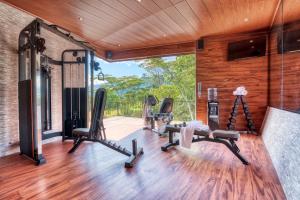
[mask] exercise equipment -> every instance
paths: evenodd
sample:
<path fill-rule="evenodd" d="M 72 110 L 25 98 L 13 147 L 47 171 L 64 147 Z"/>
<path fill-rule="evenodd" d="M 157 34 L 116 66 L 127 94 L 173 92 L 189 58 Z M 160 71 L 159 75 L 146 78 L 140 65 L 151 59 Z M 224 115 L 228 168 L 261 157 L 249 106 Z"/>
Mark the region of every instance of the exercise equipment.
<path fill-rule="evenodd" d="M 215 130 L 211 132 L 212 137 L 210 137 L 210 132 L 206 131 L 196 130 L 195 129 L 194 134 L 192 141 L 193 143 L 203 141 L 211 142 L 220 143 L 224 145 L 245 165 L 248 165 L 249 163 L 240 153 L 240 151 L 238 147 L 235 142 L 236 140 L 237 142 L 240 136 L 239 132 L 235 131 Z M 174 140 L 174 134 L 178 132 L 179 133 L 181 128 L 186 126 L 186 123 L 178 125 L 171 126 L 173 125 L 167 125 L 166 130 L 167 133 L 168 131 L 169 138 L 169 142 L 162 146 L 161 150 L 166 152 L 170 147 L 179 145 L 179 141 L 178 139 Z"/>
<path fill-rule="evenodd" d="M 149 129 L 159 134 L 163 134 L 164 130 L 161 130 L 155 129 L 155 123 L 156 121 L 158 125 L 158 129 L 160 125 L 158 123 L 162 123 L 164 125 L 169 125 L 173 119 L 173 112 L 172 114 L 173 106 L 173 102 L 174 102 L 173 98 L 165 98 L 162 102 L 158 113 L 153 112 L 153 107 L 158 104 L 158 100 L 155 96 L 151 95 L 149 95 L 145 98 L 144 105 L 144 112 L 143 110 L 144 115 L 145 125 L 144 129 Z"/>
<path fill-rule="evenodd" d="M 86 44 L 75 39 L 69 34 L 64 33 L 56 27 L 47 24 L 39 19 L 35 19 L 20 32 L 18 41 L 19 69 L 19 81 L 18 85 L 19 97 L 19 122 L 20 154 L 25 155 L 36 162 L 36 164 L 41 164 L 46 162 L 42 152 L 42 140 L 62 135 L 62 131 L 58 130 L 53 130 L 52 121 L 53 121 L 51 107 L 52 104 L 51 99 L 52 94 L 51 91 L 52 73 L 53 67 L 60 67 L 64 68 L 66 63 L 49 58 L 46 54 L 46 40 L 42 37 L 41 32 L 46 30 L 75 44 L 88 54 L 88 60 L 84 60 L 87 72 L 93 77 L 94 50 Z M 91 93 L 91 104 L 93 97 L 93 79 L 86 79 L 85 85 Z M 66 109 L 66 104 L 63 105 L 63 110 Z M 90 77 L 85 72 L 85 77 Z M 64 76 L 62 76 L 62 83 L 64 80 Z M 66 99 L 63 94 L 63 101 Z M 87 105 L 84 109 L 88 109 Z M 80 94 L 79 96 L 85 96 Z M 89 99 L 84 97 L 84 99 Z"/>
<path fill-rule="evenodd" d="M 62 54 L 62 73 L 63 111 L 63 125 L 62 140 L 64 141 L 69 139 L 74 140 L 75 138 L 72 131 L 77 128 L 82 127 L 87 127 L 89 124 L 91 119 L 90 119 L 94 96 L 94 87 L 93 83 L 94 79 L 94 72 L 99 71 L 96 78 L 104 80 L 104 75 L 100 66 L 99 67 L 99 63 L 94 61 L 94 56 L 93 52 L 87 50 L 81 49 L 67 49 Z"/>
<path fill-rule="evenodd" d="M 97 76 L 94 78 L 96 78 L 100 81 L 104 81 L 105 80 L 104 75 L 103 71 L 102 73 L 102 68 L 101 68 L 99 63 L 98 62 L 94 62 L 94 71 L 98 72 Z"/>
<path fill-rule="evenodd" d="M 41 79 L 41 67 L 40 63 L 41 59 L 41 54 L 46 50 L 44 39 L 40 35 L 40 27 L 37 22 L 32 22 L 21 31 L 19 35 L 19 81 L 18 85 L 19 97 L 19 123 L 20 145 L 20 153 L 34 160 L 38 165 L 46 162 L 41 149 L 42 144 L 41 140 L 42 128 L 42 123 L 41 114 L 39 108 L 41 107 L 42 101 L 40 89 L 42 84 Z"/>
<path fill-rule="evenodd" d="M 247 123 L 248 132 L 255 134 L 257 134 L 255 128 L 255 126 L 250 113 L 248 105 L 243 95 L 236 95 L 236 96 L 233 107 L 232 106 L 232 111 L 230 115 L 229 122 L 227 125 L 228 130 L 235 130 L 235 127 L 236 117 L 238 113 L 238 108 L 241 103 L 243 108 L 244 113 Z"/>
<path fill-rule="evenodd" d="M 65 50 L 62 54 L 62 71 L 63 77 L 62 81 L 63 89 L 62 87 L 63 95 L 63 130 L 62 137 L 63 141 L 69 139 L 74 139 L 72 132 L 73 129 L 80 127 L 87 127 L 89 120 L 89 115 L 88 100 L 89 96 L 88 93 L 90 85 L 88 82 L 88 74 L 89 65 L 87 57 L 89 57 L 89 51 L 80 49 L 73 49 L 71 50 Z"/>
<path fill-rule="evenodd" d="M 137 147 L 137 140 L 135 139 L 132 140 L 132 151 L 130 151 L 120 145 L 106 139 L 106 135 L 103 120 L 104 113 L 106 101 L 106 89 L 101 88 L 96 91 L 95 100 L 90 128 L 75 128 L 72 132 L 75 137 L 74 145 L 69 151 L 69 153 L 74 153 L 81 143 L 85 141 L 97 142 L 106 146 L 107 147 L 112 149 L 129 157 L 125 163 L 125 167 L 133 167 L 135 160 L 143 153 L 143 149 Z"/>

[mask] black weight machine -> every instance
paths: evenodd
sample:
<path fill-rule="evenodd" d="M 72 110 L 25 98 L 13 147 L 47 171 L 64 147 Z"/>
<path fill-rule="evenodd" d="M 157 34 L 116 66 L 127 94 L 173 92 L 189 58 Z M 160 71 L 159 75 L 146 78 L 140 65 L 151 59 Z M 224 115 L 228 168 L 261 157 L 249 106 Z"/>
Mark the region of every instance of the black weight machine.
<path fill-rule="evenodd" d="M 89 87 L 88 78 L 89 63 L 88 60 L 90 56 L 89 51 L 80 49 L 75 49 L 71 50 L 65 50 L 62 54 L 62 87 L 63 121 L 63 130 L 62 137 L 63 141 L 69 139 L 74 139 L 74 136 L 72 134 L 72 130 L 79 127 L 86 127 L 88 123 L 88 91 Z M 89 95 L 93 95 L 92 93 Z"/>
<path fill-rule="evenodd" d="M 67 49 L 62 54 L 62 96 L 63 118 L 62 124 L 63 124 L 62 140 L 64 141 L 69 139 L 73 140 L 77 138 L 73 134 L 73 129 L 89 126 L 92 107 L 94 99 L 94 79 L 104 80 L 104 75 L 100 66 L 99 63 L 94 60 L 94 55 L 93 51 L 82 49 Z M 99 73 L 94 76 L 95 71 Z"/>
<path fill-rule="evenodd" d="M 25 156 L 35 161 L 38 165 L 46 162 L 46 161 L 42 153 L 42 139 L 44 139 L 47 131 L 51 130 L 51 69 L 48 57 L 43 54 L 46 51 L 45 40 L 41 35 L 41 29 L 43 28 L 47 29 L 50 27 L 41 20 L 36 19 L 27 26 L 20 32 L 18 41 L 19 81 L 18 85 L 19 97 L 19 124 L 20 146 L 20 154 Z"/>
<path fill-rule="evenodd" d="M 77 45 L 82 48 L 80 51 L 84 51 L 89 55 L 88 72 L 93 73 L 91 69 L 94 65 L 93 61 L 94 50 L 85 43 L 77 40 L 72 37 L 70 33 L 67 33 L 58 27 L 53 25 L 49 25 L 39 19 L 35 19 L 20 32 L 19 37 L 18 57 L 19 63 L 19 81 L 18 85 L 19 97 L 19 123 L 20 145 L 20 154 L 30 158 L 38 164 L 46 163 L 42 151 L 42 140 L 58 136 L 62 136 L 64 132 L 60 130 L 53 130 L 52 122 L 53 120 L 52 105 L 61 102 L 52 102 L 52 72 L 55 67 L 58 71 L 59 70 L 64 68 L 62 61 L 53 60 L 45 54 L 47 45 L 45 38 L 41 37 L 44 31 L 48 31 Z M 91 94 L 93 90 L 92 80 L 88 85 Z M 62 82 L 64 81 L 64 77 L 62 76 Z M 67 104 L 61 106 L 64 108 Z M 83 105 L 87 111 L 86 105 Z"/>
<path fill-rule="evenodd" d="M 173 112 L 172 114 L 174 100 L 172 99 L 174 98 L 164 98 L 157 113 L 154 112 L 153 109 L 159 102 L 159 100 L 153 95 L 147 95 L 149 96 L 145 97 L 144 104 L 144 109 L 143 113 L 145 122 L 145 125 L 144 130 L 149 129 L 161 135 L 163 134 L 163 132 L 155 128 L 155 122 L 159 122 L 160 121 L 165 125 L 169 125 L 173 119 Z"/>

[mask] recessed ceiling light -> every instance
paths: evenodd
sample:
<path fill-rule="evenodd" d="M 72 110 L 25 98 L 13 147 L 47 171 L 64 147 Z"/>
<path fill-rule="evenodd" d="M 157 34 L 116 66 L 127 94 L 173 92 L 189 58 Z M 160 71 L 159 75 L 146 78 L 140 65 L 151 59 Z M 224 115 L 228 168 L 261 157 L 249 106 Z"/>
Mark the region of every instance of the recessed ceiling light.
<path fill-rule="evenodd" d="M 248 22 L 250 20 L 248 18 L 244 18 L 244 22 Z"/>
<path fill-rule="evenodd" d="M 122 44 L 118 44 L 119 48 L 121 45 Z"/>
<path fill-rule="evenodd" d="M 141 2 L 143 0 L 138 0 L 136 1 Z"/>
<path fill-rule="evenodd" d="M 81 17 L 77 18 L 81 21 L 83 21 L 83 18 Z"/>
<path fill-rule="evenodd" d="M 249 43 L 253 43 L 253 40 L 250 40 Z"/>
<path fill-rule="evenodd" d="M 254 47 L 256 46 L 251 46 L 252 49 L 256 48 Z"/>

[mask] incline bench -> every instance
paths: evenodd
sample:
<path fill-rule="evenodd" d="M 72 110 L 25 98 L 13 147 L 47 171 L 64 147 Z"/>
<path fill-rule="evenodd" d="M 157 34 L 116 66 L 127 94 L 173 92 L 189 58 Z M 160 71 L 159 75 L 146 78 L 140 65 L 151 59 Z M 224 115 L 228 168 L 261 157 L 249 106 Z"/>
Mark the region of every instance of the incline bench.
<path fill-rule="evenodd" d="M 125 168 L 133 167 L 135 161 L 143 152 L 143 148 L 137 148 L 137 140 L 135 139 L 132 140 L 132 151 L 130 151 L 120 145 L 106 139 L 106 135 L 104 126 L 103 122 L 105 106 L 106 102 L 106 90 L 103 88 L 99 88 L 96 92 L 95 99 L 90 128 L 77 128 L 72 131 L 73 135 L 75 135 L 76 139 L 75 138 L 73 147 L 69 151 L 69 153 L 74 153 L 81 143 L 85 141 L 97 142 L 105 146 L 129 157 L 125 164 Z"/>
<path fill-rule="evenodd" d="M 231 131 L 219 130 L 212 131 L 212 134 L 213 138 L 209 137 L 210 133 L 206 131 L 194 130 L 194 135 L 192 141 L 193 143 L 196 142 L 204 141 L 220 143 L 225 145 L 236 157 L 240 159 L 240 160 L 244 165 L 248 165 L 249 164 L 247 160 L 240 154 L 240 151 L 238 147 L 235 143 L 239 138 L 240 136 L 239 132 L 235 131 Z M 183 125 L 178 126 L 168 125 L 167 124 L 166 131 L 167 133 L 168 131 L 169 138 L 169 142 L 161 147 L 162 152 L 163 151 L 167 151 L 169 147 L 179 145 L 179 139 L 178 139 L 174 141 L 174 133 L 179 132 L 180 132 L 181 127 L 183 127 Z"/>

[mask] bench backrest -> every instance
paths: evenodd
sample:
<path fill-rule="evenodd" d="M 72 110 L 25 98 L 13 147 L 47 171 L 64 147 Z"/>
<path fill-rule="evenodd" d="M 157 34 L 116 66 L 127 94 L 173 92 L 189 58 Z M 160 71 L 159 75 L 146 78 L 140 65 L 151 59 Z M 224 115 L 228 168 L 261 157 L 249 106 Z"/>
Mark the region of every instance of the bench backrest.
<path fill-rule="evenodd" d="M 174 102 L 173 98 L 165 98 L 162 103 L 160 107 L 159 113 L 171 113 L 173 108 L 173 102 Z"/>
<path fill-rule="evenodd" d="M 90 128 L 90 133 L 92 134 L 99 134 L 101 130 L 103 124 L 104 112 L 106 103 L 107 93 L 105 89 L 103 88 L 101 88 L 96 91 L 96 93 L 94 103 Z M 93 135 L 95 136 L 97 135 Z"/>

